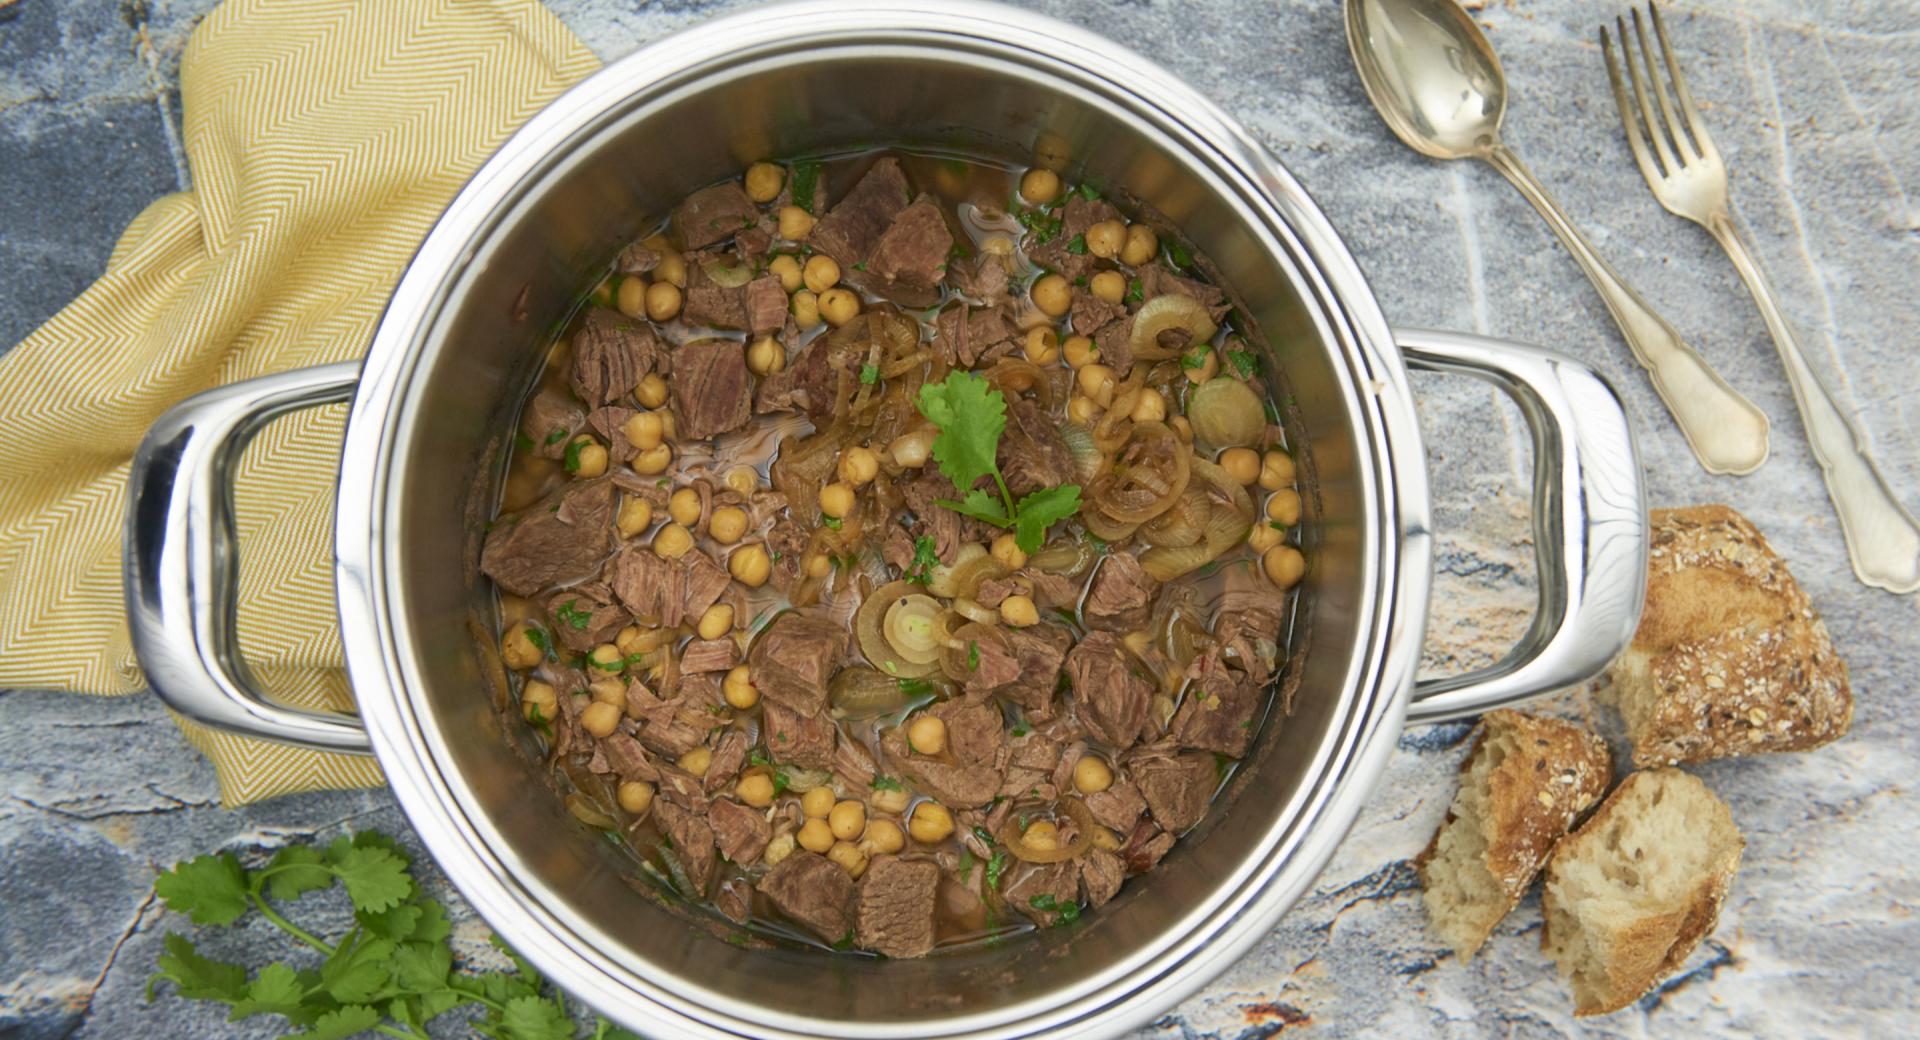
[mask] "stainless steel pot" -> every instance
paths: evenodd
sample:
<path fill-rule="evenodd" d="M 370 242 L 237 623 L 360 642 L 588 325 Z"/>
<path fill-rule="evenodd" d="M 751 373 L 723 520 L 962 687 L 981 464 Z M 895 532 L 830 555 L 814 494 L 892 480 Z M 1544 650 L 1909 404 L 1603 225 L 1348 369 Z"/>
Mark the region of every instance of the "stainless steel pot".
<path fill-rule="evenodd" d="M 1064 23 L 985 3 L 860 2 L 779 5 L 712 22 L 630 55 L 561 97 L 514 135 L 453 202 L 402 278 L 364 364 L 297 371 L 220 389 L 182 404 L 151 431 L 132 474 L 126 581 L 134 643 L 155 691 L 181 714 L 240 732 L 301 745 L 377 754 L 403 808 L 442 867 L 492 927 L 563 986 L 625 1025 L 658 1037 L 1104 1037 L 1145 1022 L 1242 956 L 1310 885 L 1365 800 L 1404 723 L 1474 713 L 1591 676 L 1626 642 L 1640 609 L 1646 547 L 1643 488 L 1626 418 L 1612 390 L 1580 363 L 1533 348 L 1435 332 L 1390 332 L 1354 260 L 1302 188 L 1230 118 L 1142 57 Z M 540 362 L 541 333 L 647 215 L 756 158 L 889 143 L 1021 160 L 1041 141 L 1069 156 L 1069 169 L 1138 198 L 1176 222 L 1217 265 L 1291 385 L 1290 427 L 1309 475 L 1310 575 L 1303 594 L 1294 714 L 1262 731 L 1247 765 L 1196 834 L 1082 925 L 993 948 L 906 962 L 734 947 L 662 909 L 631 882 L 631 860 L 568 820 L 502 726 L 493 700 L 505 694 L 488 638 L 491 607 L 475 571 L 479 531 L 500 480 L 503 432 Z M 1513 654 L 1483 672 L 1435 683 L 1414 683 L 1431 582 L 1430 493 L 1406 364 L 1491 379 L 1519 403 L 1534 437 L 1540 612 Z M 352 398 L 336 524 L 339 612 L 360 718 L 318 715 L 277 705 L 255 688 L 233 637 L 229 465 L 248 438 L 276 413 Z"/>

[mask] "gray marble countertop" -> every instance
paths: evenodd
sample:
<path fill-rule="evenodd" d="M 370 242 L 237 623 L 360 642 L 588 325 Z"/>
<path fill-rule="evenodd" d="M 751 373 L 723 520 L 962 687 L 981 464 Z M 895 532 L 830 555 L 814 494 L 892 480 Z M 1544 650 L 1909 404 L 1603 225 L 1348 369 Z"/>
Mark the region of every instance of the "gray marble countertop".
<path fill-rule="evenodd" d="M 1715 763 L 1700 770 L 1747 833 L 1747 855 L 1718 930 L 1675 979 L 1636 1007 L 1602 1020 L 1575 1022 L 1565 988 L 1537 950 L 1538 906 L 1532 898 L 1502 925 L 1482 958 L 1462 966 L 1425 931 L 1410 861 L 1442 817 L 1467 729 L 1458 723 L 1409 732 L 1369 807 L 1315 889 L 1249 957 L 1139 1035 L 1154 1038 L 1307 1036 L 1684 1037 L 1911 1036 L 1920 986 L 1920 813 L 1908 791 L 1920 733 L 1903 714 L 1920 674 L 1920 602 L 1857 585 L 1768 336 L 1734 272 L 1704 232 L 1663 212 L 1646 191 L 1620 135 L 1593 33 L 1619 7 L 1580 0 L 1489 0 L 1478 7 L 1512 82 L 1507 135 L 1619 270 L 1776 423 L 1773 460 L 1751 479 L 1712 479 L 1695 465 L 1584 279 L 1524 202 L 1486 167 L 1428 162 L 1394 141 L 1363 99 L 1331 0 L 1046 0 L 1036 7 L 1103 32 L 1169 66 L 1246 123 L 1293 170 L 1347 238 L 1392 321 L 1499 335 L 1563 349 L 1610 374 L 1637 415 L 1654 503 L 1730 502 L 1758 522 L 1811 593 L 1850 664 L 1857 705 L 1853 734 L 1818 753 Z M 1737 206 L 1813 355 L 1868 430 L 1889 478 L 1920 509 L 1920 81 L 1920 5 L 1913 0 L 1701 0 L 1674 6 L 1668 25 L 1731 170 Z M 233 812 L 217 806 L 215 776 L 148 696 L 104 700 L 13 690 L 0 718 L 0 1037 L 266 1037 L 277 1018 L 228 1025 L 213 1006 L 142 994 L 166 930 L 190 927 L 152 899 L 153 868 L 215 848 L 263 847 L 364 826 L 409 833 L 390 796 L 372 791 L 291 797 Z M 122 226 L 156 195 L 188 186 L 177 135 L 179 50 L 213 0 L 0 0 L 0 350 L 45 320 L 96 276 Z M 1426 655 L 1432 673 L 1488 662 L 1523 628 L 1531 600 L 1524 430 L 1488 388 L 1458 379 L 1419 377 L 1440 528 L 1439 582 Z M 602 57 L 613 57 L 736 3 L 556 0 L 555 9 Z M 264 961 L 269 935 L 242 929 L 212 945 L 231 959 Z M 1550 704 L 1617 733 L 1613 717 L 1579 689 Z M 456 942 L 478 949 L 485 928 L 456 900 Z M 53 653 L 57 648 L 9 645 L 3 653 Z"/>

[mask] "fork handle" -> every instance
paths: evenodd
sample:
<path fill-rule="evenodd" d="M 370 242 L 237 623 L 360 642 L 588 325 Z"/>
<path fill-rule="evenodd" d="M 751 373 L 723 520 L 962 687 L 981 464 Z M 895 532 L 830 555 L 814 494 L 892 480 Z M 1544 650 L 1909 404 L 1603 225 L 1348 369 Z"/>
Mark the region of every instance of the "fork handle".
<path fill-rule="evenodd" d="M 1763 465 L 1769 453 L 1769 423 L 1764 413 L 1734 389 L 1602 259 L 1543 186 L 1507 146 L 1496 142 L 1483 157 L 1506 177 L 1539 212 L 1586 273 L 1612 315 L 1639 364 L 1649 372 L 1650 380 L 1704 469 L 1717 475 L 1746 475 Z"/>
<path fill-rule="evenodd" d="M 1822 468 L 1829 495 L 1839 516 L 1854 571 L 1862 583 L 1897 593 L 1920 591 L 1920 523 L 1902 506 L 1871 457 L 1860 429 L 1851 421 L 1821 377 L 1808 362 L 1766 276 L 1731 217 L 1723 209 L 1703 222 L 1732 260 L 1760 310 L 1785 367 L 1813 455 Z"/>

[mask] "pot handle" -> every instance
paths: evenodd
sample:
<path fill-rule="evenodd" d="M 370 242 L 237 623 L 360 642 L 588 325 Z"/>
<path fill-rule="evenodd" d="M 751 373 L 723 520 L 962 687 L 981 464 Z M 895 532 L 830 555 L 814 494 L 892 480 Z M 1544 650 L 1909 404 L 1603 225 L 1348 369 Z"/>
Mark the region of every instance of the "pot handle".
<path fill-rule="evenodd" d="M 1615 391 L 1594 370 L 1564 355 L 1528 346 L 1455 333 L 1407 329 L 1394 334 L 1411 368 L 1473 376 L 1491 382 L 1510 396 L 1524 414 L 1534 445 L 1533 522 L 1539 597 L 1534 619 L 1519 643 L 1500 662 L 1468 674 L 1416 682 L 1408 721 L 1434 722 L 1503 707 L 1592 677 L 1629 643 L 1638 623 L 1646 582 L 1648 522 L 1644 482 L 1628 417 Z"/>
<path fill-rule="evenodd" d="M 365 729 L 354 716 L 299 709 L 268 701 L 242 657 L 235 626 L 235 592 L 239 567 L 233 517 L 233 471 L 246 445 L 269 421 L 289 412 L 350 399 L 358 379 L 360 363 L 345 362 L 280 373 L 222 386 L 187 399 L 166 412 L 147 433 L 134 457 L 129 477 L 123 567 L 125 604 L 133 647 L 153 692 L 172 710 L 193 721 L 224 731 L 319 750 L 367 754 L 371 749 Z"/>

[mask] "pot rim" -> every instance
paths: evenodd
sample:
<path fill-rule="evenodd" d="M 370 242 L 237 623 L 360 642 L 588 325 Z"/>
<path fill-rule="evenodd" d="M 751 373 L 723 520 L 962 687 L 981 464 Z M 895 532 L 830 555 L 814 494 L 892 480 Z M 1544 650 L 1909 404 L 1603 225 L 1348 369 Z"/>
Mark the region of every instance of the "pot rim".
<path fill-rule="evenodd" d="M 1225 113 L 1148 60 L 1100 36 L 1046 17 L 985 1 L 800 0 L 709 21 L 642 48 L 582 82 L 543 109 L 501 147 L 455 198 L 404 273 L 370 346 L 347 426 L 343 471 L 365 475 L 341 484 L 336 525 L 336 570 L 343 643 L 362 718 L 398 801 L 448 877 L 495 930 L 551 978 L 618 1022 L 646 1034 L 704 1037 L 775 1036 L 921 1037 L 1106 1036 L 1140 1025 L 1211 980 L 1262 938 L 1317 877 L 1369 795 L 1403 723 L 1424 628 L 1432 554 L 1424 451 L 1404 364 L 1366 280 L 1332 226 L 1292 176 Z M 681 986 L 669 990 L 611 954 L 612 944 L 592 923 L 544 902 L 448 760 L 442 739 L 409 691 L 420 687 L 422 668 L 404 635 L 405 594 L 388 559 L 385 533 L 399 528 L 398 498 L 386 489 L 403 485 L 416 373 L 444 346 L 435 331 L 492 230 L 512 220 L 517 204 L 579 144 L 662 96 L 697 87 L 703 77 L 773 52 L 878 46 L 982 55 L 1120 106 L 1236 203 L 1253 235 L 1281 254 L 1326 348 L 1337 355 L 1357 442 L 1355 482 L 1368 523 L 1358 550 L 1365 622 L 1346 667 L 1345 712 L 1321 742 L 1315 766 L 1252 857 L 1219 883 L 1164 940 L 1075 987 L 994 1011 L 932 1023 L 855 1025 L 749 1007 Z M 1124 84 L 1100 69 L 1126 70 Z"/>

